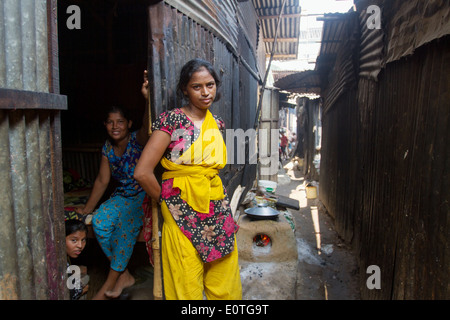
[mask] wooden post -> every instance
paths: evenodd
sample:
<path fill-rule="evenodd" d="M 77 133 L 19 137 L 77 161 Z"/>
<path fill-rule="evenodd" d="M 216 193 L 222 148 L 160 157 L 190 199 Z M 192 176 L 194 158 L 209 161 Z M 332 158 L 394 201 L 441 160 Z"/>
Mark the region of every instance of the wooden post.
<path fill-rule="evenodd" d="M 158 206 L 157 202 L 153 198 L 151 199 L 152 215 L 152 246 L 154 265 L 154 269 L 153 292 L 154 300 L 162 300 L 163 295 L 162 288 L 162 280 L 161 263 L 160 252 L 159 231 L 159 227 Z M 149 123 L 149 137 L 152 133 L 152 115 L 151 110 L 150 87 L 149 89 L 148 103 Z"/>

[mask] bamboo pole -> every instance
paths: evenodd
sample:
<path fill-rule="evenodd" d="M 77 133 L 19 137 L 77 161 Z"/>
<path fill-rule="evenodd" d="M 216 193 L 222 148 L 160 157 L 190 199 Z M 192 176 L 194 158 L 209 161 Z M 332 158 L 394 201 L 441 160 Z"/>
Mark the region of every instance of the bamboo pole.
<path fill-rule="evenodd" d="M 153 294 L 155 300 L 162 300 L 162 277 L 161 267 L 160 246 L 159 239 L 158 216 L 158 210 L 157 203 L 153 198 L 152 201 L 152 245 L 154 260 L 154 275 Z"/>
<path fill-rule="evenodd" d="M 163 295 L 162 282 L 161 261 L 160 252 L 159 229 L 158 204 L 153 198 L 151 198 L 152 218 L 152 240 L 151 238 L 154 264 L 153 294 L 155 300 L 162 300 Z M 149 122 L 149 129 L 148 131 L 149 137 L 152 133 L 152 114 L 151 109 L 150 88 L 148 88 L 148 106 Z"/>

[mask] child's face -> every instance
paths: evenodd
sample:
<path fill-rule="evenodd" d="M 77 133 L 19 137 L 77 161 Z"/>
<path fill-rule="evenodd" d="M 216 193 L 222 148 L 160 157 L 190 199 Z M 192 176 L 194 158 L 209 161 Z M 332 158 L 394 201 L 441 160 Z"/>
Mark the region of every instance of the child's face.
<path fill-rule="evenodd" d="M 80 255 L 86 244 L 86 239 L 87 237 L 86 232 L 82 231 L 77 231 L 67 236 L 66 237 L 66 249 L 68 256 L 72 258 L 76 258 Z"/>

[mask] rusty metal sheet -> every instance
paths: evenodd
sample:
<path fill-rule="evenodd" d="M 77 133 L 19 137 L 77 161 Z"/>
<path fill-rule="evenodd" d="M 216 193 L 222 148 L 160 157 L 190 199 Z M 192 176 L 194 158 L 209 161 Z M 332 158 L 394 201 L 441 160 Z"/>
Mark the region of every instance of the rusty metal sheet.
<path fill-rule="evenodd" d="M 417 0 L 411 1 L 394 1 L 396 3 L 385 7 L 388 10 L 387 15 L 391 16 L 386 27 L 388 31 L 386 42 L 386 58 L 385 63 L 391 62 L 413 53 L 419 47 L 433 40 L 444 36 L 450 34 L 450 2 L 447 0 L 429 0 L 427 1 Z"/>
<path fill-rule="evenodd" d="M 450 164 L 448 160 L 449 115 L 450 37 L 446 37 L 418 49 L 408 58 L 387 64 L 380 72 L 377 82 L 361 77 L 357 89 L 347 91 L 335 102 L 335 106 L 323 117 L 323 137 L 320 180 L 320 199 L 335 220 L 337 231 L 346 240 L 351 243 L 360 257 L 361 293 L 362 299 L 448 299 L 449 275 L 448 271 L 449 223 L 449 174 Z M 369 290 L 365 283 L 367 279 L 366 268 L 371 265 L 378 265 L 382 271 L 381 290 Z"/>
<path fill-rule="evenodd" d="M 177 9 L 188 17 L 192 19 L 205 28 L 213 32 L 218 37 L 227 43 L 237 51 L 238 24 L 236 14 L 236 1 L 203 0 L 202 1 L 188 0 L 183 1 L 171 0 L 163 0 L 168 4 Z"/>
<path fill-rule="evenodd" d="M 188 16 L 186 8 L 181 11 L 164 2 L 149 7 L 149 64 L 151 68 L 150 74 L 152 90 L 159 94 L 152 94 L 152 113 L 156 115 L 169 109 L 180 106 L 184 103 L 175 91 L 179 73 L 184 63 L 193 58 L 202 58 L 211 61 L 222 78 L 222 83 L 219 89 L 222 95 L 221 99 L 213 104 L 211 111 L 221 117 L 225 122 L 227 130 L 240 128 L 244 130 L 253 128 L 256 111 L 258 83 L 260 79 L 257 67 L 256 53 L 246 40 L 246 35 L 242 33 L 236 34 L 236 42 L 238 49 L 234 48 L 218 34 L 215 25 L 209 25 L 207 20 L 199 23 L 196 16 Z M 234 162 L 227 165 L 221 172 L 221 177 L 228 192 L 231 196 L 238 184 L 250 188 L 256 173 L 255 165 L 251 166 Z M 236 30 L 241 30 L 241 25 Z M 232 19 L 231 24 L 236 23 Z"/>
<path fill-rule="evenodd" d="M 66 97 L 58 95 L 57 60 L 57 48 L 54 10 L 56 6 L 56 0 L 25 0 L 21 1 L 0 1 L 0 165 L 1 169 L 0 200 L 0 221 L 2 221 L 0 236 L 0 299 L 68 299 L 68 291 L 65 283 L 66 273 L 66 263 L 64 221 L 62 198 L 61 134 L 59 112 L 67 108 Z"/>
<path fill-rule="evenodd" d="M 62 194 L 62 177 L 57 173 L 63 170 L 56 156 L 59 143 L 58 114 L 53 111 L 31 110 L 6 110 L 0 108 L 0 131 L 2 132 L 0 158 L 3 180 L 0 191 L 0 218 L 2 222 L 2 230 L 0 240 L 0 299 L 29 299 L 33 300 L 62 299 L 66 296 L 65 275 L 64 218 L 61 198 Z"/>

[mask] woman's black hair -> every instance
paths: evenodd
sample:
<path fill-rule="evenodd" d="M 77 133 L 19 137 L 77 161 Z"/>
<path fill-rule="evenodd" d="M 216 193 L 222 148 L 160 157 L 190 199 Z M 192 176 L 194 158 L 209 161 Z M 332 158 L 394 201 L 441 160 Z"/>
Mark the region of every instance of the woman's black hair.
<path fill-rule="evenodd" d="M 205 60 L 198 58 L 189 61 L 183 66 L 180 75 L 177 87 L 177 91 L 181 98 L 185 96 L 183 92 L 185 89 L 192 76 L 196 72 L 200 70 L 198 69 L 205 68 L 209 72 L 214 79 L 216 84 L 216 87 L 219 88 L 221 84 L 221 80 L 219 76 L 211 63 Z M 214 101 L 218 101 L 220 98 L 220 93 L 216 92 L 216 96 Z"/>
<path fill-rule="evenodd" d="M 69 235 L 78 231 L 82 231 L 86 232 L 86 236 L 88 232 L 88 229 L 86 225 L 83 221 L 75 219 L 68 219 L 70 220 L 66 220 L 65 223 L 66 237 Z"/>
<path fill-rule="evenodd" d="M 105 123 L 108 119 L 110 113 L 120 113 L 122 117 L 129 121 L 130 119 L 128 110 L 122 106 L 116 105 L 112 106 L 106 111 L 104 122 L 105 120 Z"/>

